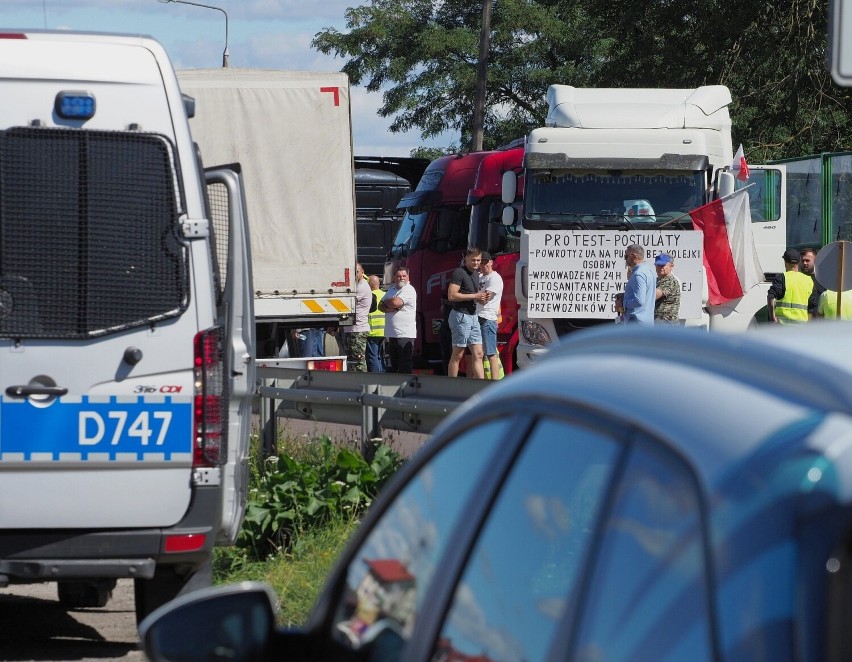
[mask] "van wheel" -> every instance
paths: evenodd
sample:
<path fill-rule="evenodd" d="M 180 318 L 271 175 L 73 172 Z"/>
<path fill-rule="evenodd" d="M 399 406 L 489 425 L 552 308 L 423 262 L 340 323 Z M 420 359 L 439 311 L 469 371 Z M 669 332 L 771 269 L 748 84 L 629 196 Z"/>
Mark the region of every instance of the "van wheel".
<path fill-rule="evenodd" d="M 104 579 L 100 580 L 76 581 L 59 581 L 57 585 L 58 598 L 61 605 L 67 609 L 97 608 L 104 607 L 109 600 L 116 583 L 116 579 Z"/>
<path fill-rule="evenodd" d="M 208 560 L 200 566 L 192 570 L 187 574 L 179 571 L 183 569 L 177 566 L 158 566 L 152 579 L 134 579 L 134 589 L 135 609 L 137 625 L 154 610 L 177 597 L 212 585 L 212 560 Z"/>

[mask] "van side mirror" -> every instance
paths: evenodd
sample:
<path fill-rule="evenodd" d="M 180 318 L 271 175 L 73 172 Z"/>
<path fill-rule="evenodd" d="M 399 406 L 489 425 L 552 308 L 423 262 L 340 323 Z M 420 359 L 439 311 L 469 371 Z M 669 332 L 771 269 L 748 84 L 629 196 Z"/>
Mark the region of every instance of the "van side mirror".
<path fill-rule="evenodd" d="M 719 173 L 717 183 L 717 197 L 724 197 L 733 193 L 735 189 L 735 176 L 729 171 L 723 171 Z"/>
<path fill-rule="evenodd" d="M 195 98 L 183 93 L 181 95 L 183 104 L 188 118 L 191 119 L 195 117 L 196 102 Z"/>
<path fill-rule="evenodd" d="M 503 204 L 510 204 L 514 202 L 517 191 L 517 174 L 511 170 L 510 171 L 504 172 L 502 176 L 501 196 Z"/>

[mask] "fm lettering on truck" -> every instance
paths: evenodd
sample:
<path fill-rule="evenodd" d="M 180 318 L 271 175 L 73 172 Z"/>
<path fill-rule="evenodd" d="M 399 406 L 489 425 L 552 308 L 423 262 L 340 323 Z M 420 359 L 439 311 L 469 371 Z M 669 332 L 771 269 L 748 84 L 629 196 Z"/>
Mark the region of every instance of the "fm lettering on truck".
<path fill-rule="evenodd" d="M 647 262 L 652 263 L 656 255 L 662 252 L 669 253 L 675 260 L 674 276 L 681 282 L 682 293 L 680 315 L 684 319 L 700 318 L 702 310 L 703 256 L 703 233 L 695 231 L 685 232 L 648 231 L 644 232 L 598 231 L 588 232 L 572 230 L 529 233 L 530 264 L 528 271 L 528 317 L 533 318 L 587 318 L 614 319 L 616 315 L 614 300 L 615 294 L 624 290 L 627 278 L 624 250 L 628 245 L 637 244 L 645 248 Z"/>
<path fill-rule="evenodd" d="M 426 286 L 426 295 L 430 294 L 436 289 L 440 292 L 444 292 L 447 288 L 454 269 L 442 272 L 433 274 L 429 276 Z"/>
<path fill-rule="evenodd" d="M 0 461 L 93 461 L 128 462 L 155 461 L 185 463 L 191 462 L 192 428 L 192 398 L 185 396 L 155 396 L 142 397 L 133 396 L 87 397 L 80 399 L 61 398 L 45 406 L 24 401 L 0 401 Z M 73 431 L 67 435 L 59 431 Z"/>

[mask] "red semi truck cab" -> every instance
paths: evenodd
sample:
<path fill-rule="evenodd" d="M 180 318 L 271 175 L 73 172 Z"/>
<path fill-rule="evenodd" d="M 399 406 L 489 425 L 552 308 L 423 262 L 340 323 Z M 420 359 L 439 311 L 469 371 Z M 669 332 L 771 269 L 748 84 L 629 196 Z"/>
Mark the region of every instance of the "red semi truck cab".
<path fill-rule="evenodd" d="M 433 372 L 439 374 L 444 372 L 440 339 L 440 331 L 443 320 L 441 300 L 453 270 L 460 265 L 467 246 L 471 219 L 471 208 L 468 203 L 468 195 L 475 182 L 480 163 L 490 152 L 484 151 L 465 154 L 439 157 L 428 166 L 415 190 L 402 198 L 398 206 L 405 214 L 385 265 L 383 284 L 391 284 L 394 271 L 398 266 L 406 266 L 410 273 L 410 281 L 417 293 L 417 338 L 414 348 L 414 365 L 416 370 Z"/>
<path fill-rule="evenodd" d="M 522 218 L 522 205 L 524 188 L 523 165 L 523 140 L 487 155 L 480 163 L 474 185 L 469 192 L 467 201 L 471 208 L 471 212 L 468 245 L 476 246 L 488 251 L 494 257 L 494 268 L 502 277 L 504 286 L 500 309 L 501 315 L 498 321 L 498 350 L 506 375 L 512 372 L 516 363 L 515 351 L 518 343 L 518 304 L 515 292 L 516 269 L 520 254 L 520 229 L 516 223 Z M 504 205 L 501 198 L 502 180 L 505 172 L 514 172 L 517 178 L 516 197 L 512 204 L 515 209 L 513 224 L 506 225 L 501 221 Z"/>

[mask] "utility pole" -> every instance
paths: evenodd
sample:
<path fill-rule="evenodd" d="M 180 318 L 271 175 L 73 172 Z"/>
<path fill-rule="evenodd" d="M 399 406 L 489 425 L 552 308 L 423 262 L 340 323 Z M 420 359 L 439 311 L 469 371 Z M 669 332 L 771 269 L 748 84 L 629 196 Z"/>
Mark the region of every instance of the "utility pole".
<path fill-rule="evenodd" d="M 186 0 L 157 0 L 164 4 L 177 3 L 211 9 L 219 11 L 224 15 L 225 21 L 225 46 L 223 54 L 222 67 L 225 68 L 229 67 L 229 47 L 228 43 L 229 37 L 229 26 L 228 15 L 226 11 L 219 7 L 199 3 Z"/>
<path fill-rule="evenodd" d="M 488 55 L 490 44 L 492 0 L 483 0 L 479 49 L 477 64 L 476 89 L 474 103 L 472 142 L 471 151 L 481 151 L 483 147 L 484 122 Z"/>

